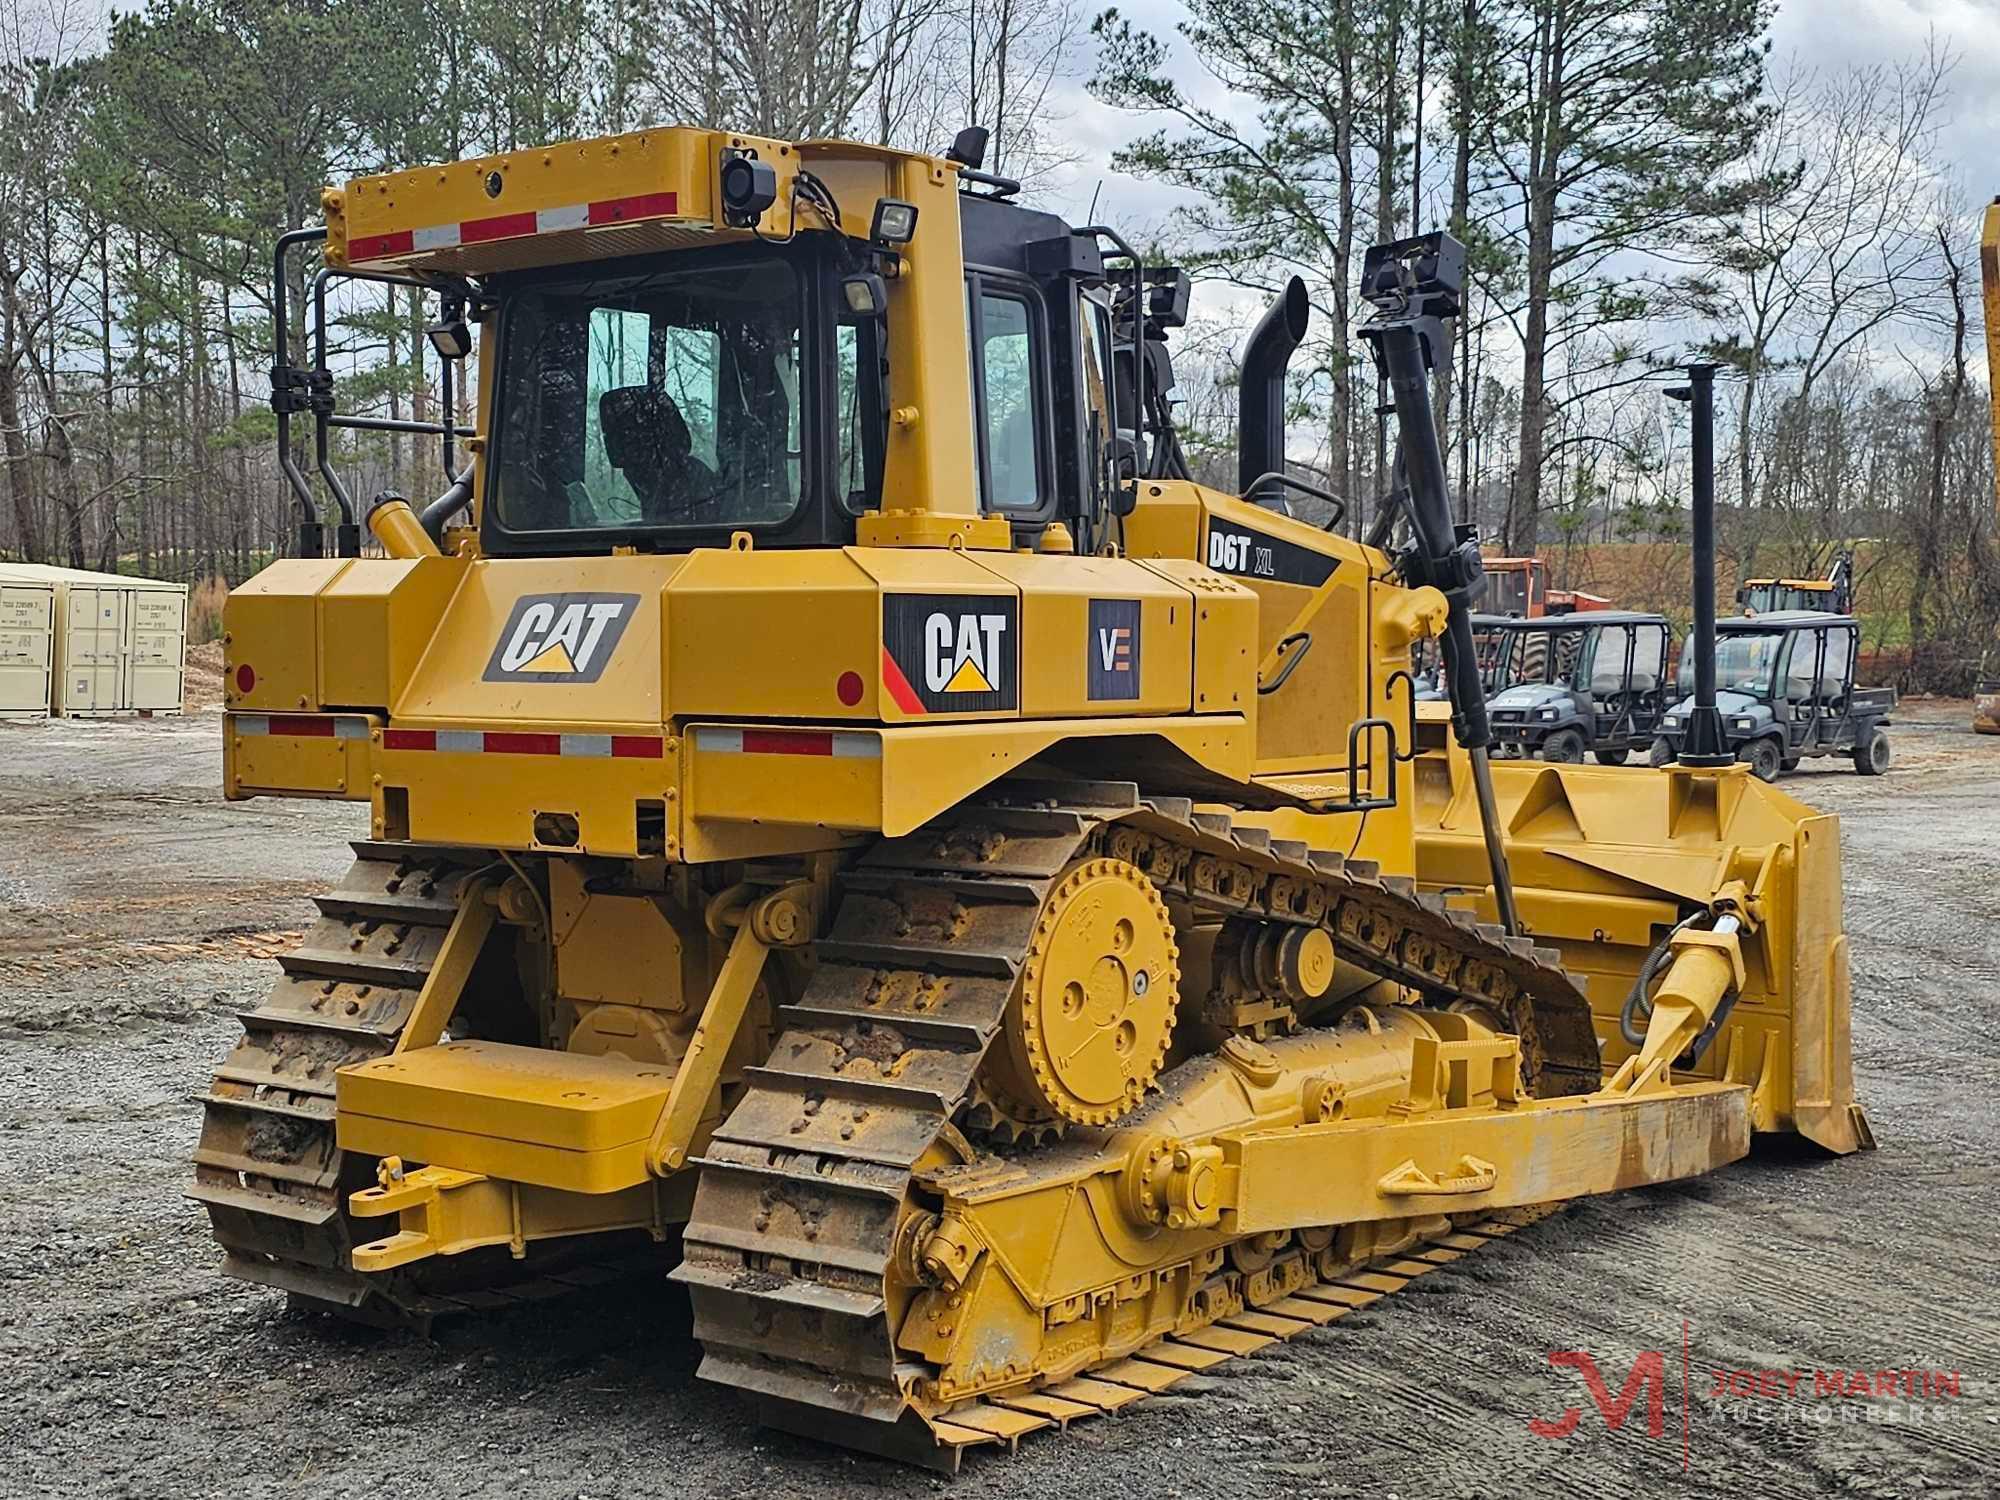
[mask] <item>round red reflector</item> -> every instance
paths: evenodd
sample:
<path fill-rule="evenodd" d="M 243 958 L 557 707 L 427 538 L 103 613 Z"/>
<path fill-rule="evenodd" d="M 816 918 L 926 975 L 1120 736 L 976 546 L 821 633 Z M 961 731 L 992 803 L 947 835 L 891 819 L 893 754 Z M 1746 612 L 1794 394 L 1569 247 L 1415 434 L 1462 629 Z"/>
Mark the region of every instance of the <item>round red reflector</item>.
<path fill-rule="evenodd" d="M 236 687 L 240 693 L 248 694 L 254 688 L 256 681 L 256 675 L 251 665 L 245 663 L 238 666 L 235 676 Z"/>
<path fill-rule="evenodd" d="M 855 706 L 861 701 L 865 688 L 864 682 L 859 672 L 847 671 L 840 676 L 837 682 L 837 694 L 841 703 L 847 706 Z"/>

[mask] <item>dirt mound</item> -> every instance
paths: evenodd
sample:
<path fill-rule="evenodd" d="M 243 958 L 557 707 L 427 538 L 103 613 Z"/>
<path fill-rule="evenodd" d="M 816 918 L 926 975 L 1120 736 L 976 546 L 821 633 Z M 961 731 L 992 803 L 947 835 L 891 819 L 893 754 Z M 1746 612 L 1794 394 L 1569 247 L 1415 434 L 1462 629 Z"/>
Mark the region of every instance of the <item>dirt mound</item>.
<path fill-rule="evenodd" d="M 224 673 L 223 648 L 220 640 L 188 646 L 185 681 L 185 709 L 190 712 L 220 708 L 224 701 Z"/>

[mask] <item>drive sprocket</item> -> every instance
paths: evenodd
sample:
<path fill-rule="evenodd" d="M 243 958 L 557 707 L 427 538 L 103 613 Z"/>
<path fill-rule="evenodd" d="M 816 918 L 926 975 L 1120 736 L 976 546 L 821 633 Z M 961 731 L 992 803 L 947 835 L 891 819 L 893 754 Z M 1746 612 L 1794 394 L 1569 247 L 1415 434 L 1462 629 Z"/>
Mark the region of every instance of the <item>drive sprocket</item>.
<path fill-rule="evenodd" d="M 1089 856 L 1071 863 L 1042 905 L 1003 1024 L 1003 1044 L 991 1053 L 980 1082 L 982 1102 L 1017 1135 L 1064 1124 L 1109 1125 L 1135 1107 L 1158 1076 L 1172 1039 L 1179 996 L 1179 951 L 1167 906 L 1153 882 L 1129 861 Z"/>

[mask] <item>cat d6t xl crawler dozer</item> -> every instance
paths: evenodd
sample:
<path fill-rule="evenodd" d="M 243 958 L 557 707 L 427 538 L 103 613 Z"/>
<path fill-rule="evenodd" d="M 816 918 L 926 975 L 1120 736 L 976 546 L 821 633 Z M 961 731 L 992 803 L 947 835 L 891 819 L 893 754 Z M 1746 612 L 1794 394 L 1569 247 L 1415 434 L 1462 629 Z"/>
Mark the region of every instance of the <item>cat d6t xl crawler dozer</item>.
<path fill-rule="evenodd" d="M 280 424 L 342 425 L 323 358 L 327 289 L 353 277 L 417 284 L 439 295 L 438 350 L 479 360 L 471 431 L 441 434 L 452 486 L 421 512 L 384 496 L 367 519 L 385 557 L 359 557 L 360 525 L 330 463 L 333 556 L 303 464 L 286 452 L 306 555 L 274 563 L 228 601 L 227 793 L 366 802 L 372 834 L 214 1078 L 194 1181 L 234 1274 L 363 1319 L 409 1321 L 585 1278 L 652 1248 L 691 1297 L 704 1377 L 737 1387 L 765 1421 L 928 1464 L 1124 1404 L 1354 1306 L 1566 1199 L 1705 1173 L 1745 1155 L 1755 1132 L 1798 1132 L 1838 1152 L 1867 1142 L 1850 1081 L 1837 825 L 1732 768 L 1638 774 L 1564 765 L 1491 765 L 1466 613 L 1479 585 L 1477 540 L 1451 527 L 1426 388 L 1463 262 L 1441 235 L 1371 252 L 1366 336 L 1398 404 L 1402 480 L 1367 544 L 1289 513 L 1340 508 L 1283 472 L 1283 372 L 1309 314 L 1294 282 L 1248 342 L 1238 498 L 1192 483 L 1170 421 L 1168 335 L 1185 317 L 1187 278 L 1018 201 L 967 133 L 947 156 L 672 128 L 366 178 L 324 194 L 322 239 L 313 360 L 276 369 Z M 1419 723 L 1408 668 L 1412 642 L 1436 636 L 1454 687 L 1453 725 Z"/>

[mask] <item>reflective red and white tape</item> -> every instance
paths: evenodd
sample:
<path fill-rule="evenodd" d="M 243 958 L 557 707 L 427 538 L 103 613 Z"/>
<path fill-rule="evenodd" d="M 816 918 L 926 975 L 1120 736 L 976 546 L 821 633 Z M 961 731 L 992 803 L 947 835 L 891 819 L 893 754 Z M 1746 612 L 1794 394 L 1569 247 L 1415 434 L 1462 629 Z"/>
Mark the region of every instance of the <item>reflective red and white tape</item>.
<path fill-rule="evenodd" d="M 703 752 L 778 755 L 828 756 L 838 758 L 880 759 L 882 753 L 880 736 L 864 733 L 699 727 L 694 730 L 695 749 Z"/>
<path fill-rule="evenodd" d="M 628 759 L 662 759 L 665 753 L 662 737 L 600 733 L 509 732 L 465 730 L 427 730 L 387 728 L 383 732 L 383 749 L 395 751 L 416 751 L 461 754 L 505 754 Z"/>
<path fill-rule="evenodd" d="M 675 215 L 677 211 L 677 195 L 672 192 L 659 192 L 539 210 L 518 212 L 416 229 L 353 237 L 348 246 L 348 263 L 374 261 L 534 235 L 588 228 L 598 228 Z"/>
<path fill-rule="evenodd" d="M 295 714 L 274 716 L 237 713 L 226 717 L 229 732 L 245 737 L 276 736 L 365 740 L 369 734 L 369 722 L 360 716 Z"/>
<path fill-rule="evenodd" d="M 390 728 L 382 730 L 382 748 L 387 751 L 462 754 L 507 754 L 626 759 L 663 759 L 666 750 L 662 736 L 583 732 L 491 731 L 452 729 Z M 695 749 L 711 753 L 881 759 L 881 737 L 870 733 L 778 729 L 699 727 L 693 731 Z M 288 736 L 358 740 L 367 738 L 371 729 L 365 717 L 343 715 L 229 715 L 229 731 L 242 736 Z"/>

